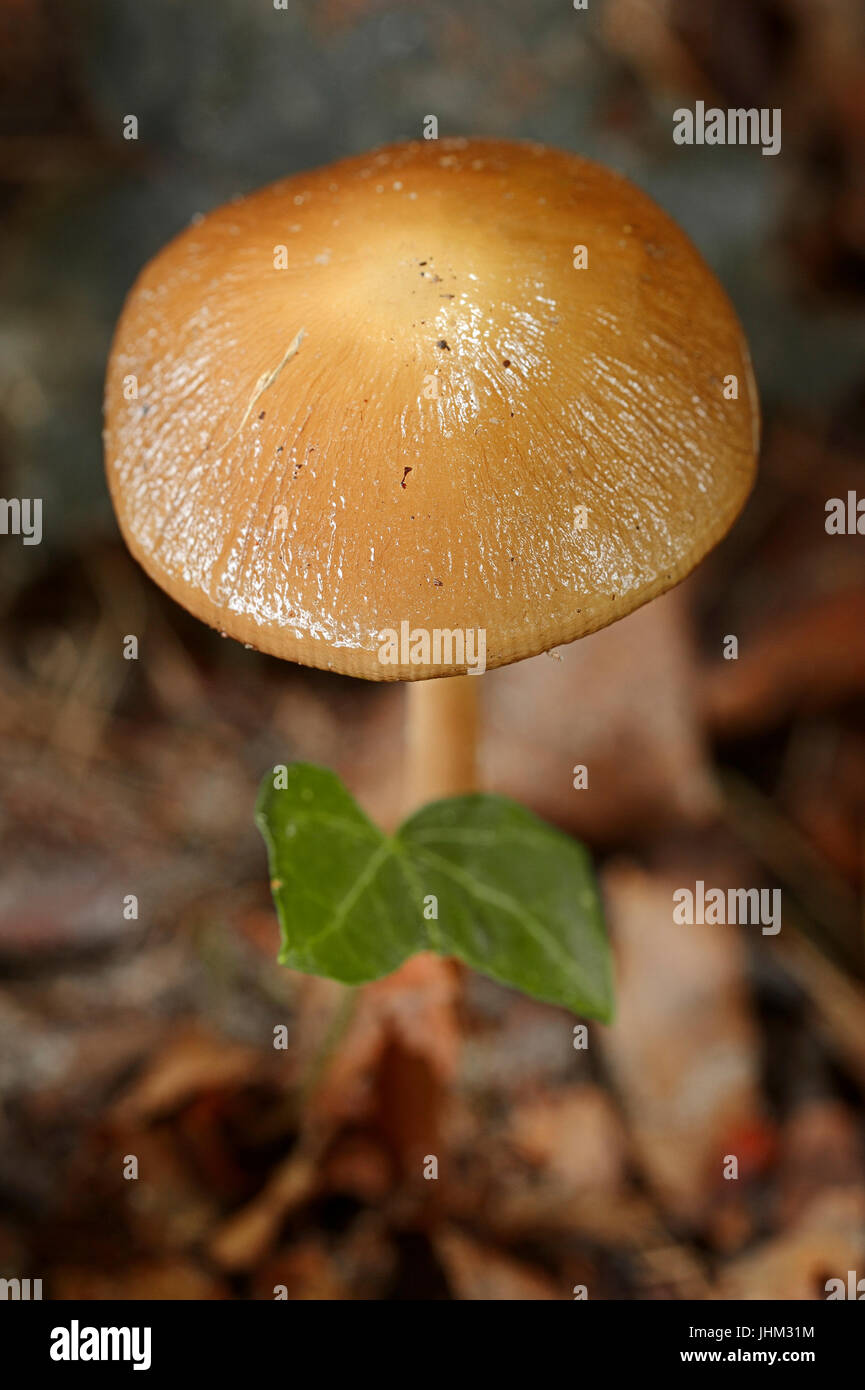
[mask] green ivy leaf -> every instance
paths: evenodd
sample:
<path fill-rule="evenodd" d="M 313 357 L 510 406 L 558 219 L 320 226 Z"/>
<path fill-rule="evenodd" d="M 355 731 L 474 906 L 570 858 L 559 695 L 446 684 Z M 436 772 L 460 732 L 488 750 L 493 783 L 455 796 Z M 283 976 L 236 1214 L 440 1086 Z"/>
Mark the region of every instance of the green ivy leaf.
<path fill-rule="evenodd" d="M 267 846 L 273 894 L 282 930 L 281 962 L 306 973 L 325 975 L 348 984 L 361 984 L 395 970 L 410 954 L 427 949 L 458 957 L 473 968 L 546 1001 L 564 1005 L 579 1014 L 609 1021 L 612 1013 L 611 961 L 596 883 L 586 849 L 508 798 L 478 793 L 431 803 L 406 821 L 393 837 L 385 835 L 368 819 L 333 772 L 299 762 L 263 779 L 255 816 Z"/>

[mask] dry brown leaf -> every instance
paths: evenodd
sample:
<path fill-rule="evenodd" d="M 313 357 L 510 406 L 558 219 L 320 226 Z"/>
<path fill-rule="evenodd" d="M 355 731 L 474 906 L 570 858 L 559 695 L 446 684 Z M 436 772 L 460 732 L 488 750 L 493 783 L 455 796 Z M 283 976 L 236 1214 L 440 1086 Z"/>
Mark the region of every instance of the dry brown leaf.
<path fill-rule="evenodd" d="M 680 875 L 659 877 L 622 864 L 611 867 L 604 876 L 604 887 L 616 955 L 618 1005 L 615 1026 L 600 1031 L 601 1045 L 624 1103 L 636 1153 L 650 1184 L 671 1213 L 697 1223 L 705 1218 L 722 1187 L 723 1162 L 739 1139 L 764 1125 L 760 1099 L 757 1038 L 745 988 L 743 942 L 738 927 L 673 923 L 673 890 L 702 878 L 710 885 L 727 883 L 720 866 L 705 862 L 683 865 Z"/>
<path fill-rule="evenodd" d="M 560 649 L 558 662 L 542 656 L 487 673 L 484 691 L 488 711 L 483 756 L 485 786 L 525 803 L 539 814 L 594 842 L 621 837 L 627 830 L 641 836 L 670 820 L 703 821 L 716 809 L 716 797 L 697 715 L 694 656 L 689 628 L 686 586 L 671 592 L 602 631 Z M 588 769 L 588 788 L 575 790 L 573 768 L 581 764 Z"/>
<path fill-rule="evenodd" d="M 770 1241 L 726 1269 L 719 1283 L 716 1295 L 720 1299 L 771 1300 L 813 1300 L 826 1298 L 825 1284 L 832 1277 L 846 1281 L 848 1270 L 857 1271 L 860 1278 L 865 1267 L 865 1195 L 860 1189 L 823 1194 L 812 1203 L 794 1229 Z"/>
<path fill-rule="evenodd" d="M 260 1261 L 275 1241 L 286 1217 L 312 1195 L 318 1186 L 320 1167 L 320 1151 L 309 1148 L 293 1154 L 274 1169 L 264 1188 L 253 1200 L 222 1223 L 208 1242 L 209 1257 L 223 1270 L 236 1271 L 250 1269 Z"/>
<path fill-rule="evenodd" d="M 442 1086 L 450 1084 L 456 1073 L 461 1038 L 456 1015 L 458 980 L 452 963 L 426 952 L 409 960 L 394 973 L 361 989 L 355 996 L 353 1012 L 332 1053 L 309 1104 L 310 1120 L 330 1123 L 367 1117 L 377 1107 L 376 1069 L 390 1044 L 397 1041 L 405 1052 L 422 1061 Z M 322 993 L 329 997 L 332 1019 L 340 1007 L 342 989 L 323 990 L 318 983 L 301 989 L 301 1029 L 305 1010 L 311 1006 L 320 1017 Z"/>
<path fill-rule="evenodd" d="M 262 1057 L 256 1050 L 209 1032 L 197 1024 L 191 1024 L 175 1033 L 163 1049 L 153 1057 L 144 1072 L 113 1108 L 110 1116 L 117 1125 L 134 1125 L 172 1113 L 203 1091 L 242 1084 L 255 1077 L 261 1071 Z"/>
<path fill-rule="evenodd" d="M 737 661 L 716 660 L 704 668 L 701 680 L 701 702 L 704 720 L 713 731 L 728 737 L 768 727 L 795 713 L 814 713 L 860 695 L 865 688 L 865 643 L 860 639 L 865 626 L 865 591 L 849 590 L 815 597 L 793 611 L 775 616 L 773 621 L 741 642 Z"/>
<path fill-rule="evenodd" d="M 534 1301 L 558 1299 L 566 1296 L 555 1285 L 548 1275 L 488 1245 L 480 1243 L 454 1228 L 445 1228 L 435 1235 L 434 1245 L 455 1297 L 467 1301 Z"/>

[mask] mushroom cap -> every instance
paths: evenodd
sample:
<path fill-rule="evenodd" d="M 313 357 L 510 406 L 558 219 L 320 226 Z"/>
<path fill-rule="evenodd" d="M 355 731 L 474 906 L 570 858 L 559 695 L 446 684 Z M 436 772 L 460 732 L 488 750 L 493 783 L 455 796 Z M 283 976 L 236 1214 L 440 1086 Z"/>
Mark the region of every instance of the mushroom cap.
<path fill-rule="evenodd" d="M 753 485 L 759 429 L 756 391 L 744 335 L 723 289 L 690 242 L 667 215 L 625 179 L 582 157 L 533 144 L 479 138 L 402 143 L 280 181 L 196 220 L 145 267 L 128 297 L 115 336 L 107 377 L 105 447 L 111 496 L 127 545 L 149 575 L 180 604 L 227 635 L 281 658 L 369 679 L 414 679 L 464 672 L 458 641 L 442 641 L 438 665 L 380 658 L 390 634 L 485 633 L 487 667 L 499 666 L 571 641 L 618 619 L 681 580 L 728 531 Z"/>

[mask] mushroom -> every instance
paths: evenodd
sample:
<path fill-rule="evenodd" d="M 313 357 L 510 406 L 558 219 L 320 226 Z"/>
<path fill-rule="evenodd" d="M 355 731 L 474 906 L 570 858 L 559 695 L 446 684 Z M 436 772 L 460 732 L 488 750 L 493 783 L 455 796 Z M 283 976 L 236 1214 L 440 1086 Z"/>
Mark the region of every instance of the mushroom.
<path fill-rule="evenodd" d="M 415 804 L 475 785 L 476 672 L 533 656 L 608 625 L 682 580 L 728 531 L 752 487 L 759 430 L 756 392 L 743 331 L 718 281 L 674 221 L 625 179 L 575 154 L 492 138 L 405 142 L 285 179 L 195 220 L 145 267 L 127 300 L 115 335 L 107 377 L 105 445 L 111 495 L 127 546 L 149 575 L 182 606 L 226 635 L 279 658 L 367 679 L 409 681 L 409 797 Z"/>

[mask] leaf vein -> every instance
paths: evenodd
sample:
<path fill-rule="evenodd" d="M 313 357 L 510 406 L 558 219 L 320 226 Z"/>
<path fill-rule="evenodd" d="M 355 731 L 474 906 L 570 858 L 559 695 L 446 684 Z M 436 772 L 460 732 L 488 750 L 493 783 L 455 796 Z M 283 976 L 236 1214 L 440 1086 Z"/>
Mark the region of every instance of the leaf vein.
<path fill-rule="evenodd" d="M 507 895 L 480 883 L 468 873 L 428 850 L 423 850 L 423 855 L 429 858 L 440 871 L 462 886 L 477 898 L 508 913 L 522 923 L 539 946 L 555 959 L 561 960 L 571 977 L 580 975 L 573 956 L 563 949 L 553 934 L 548 931 L 537 917 L 526 911 L 513 899 Z"/>

